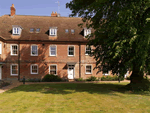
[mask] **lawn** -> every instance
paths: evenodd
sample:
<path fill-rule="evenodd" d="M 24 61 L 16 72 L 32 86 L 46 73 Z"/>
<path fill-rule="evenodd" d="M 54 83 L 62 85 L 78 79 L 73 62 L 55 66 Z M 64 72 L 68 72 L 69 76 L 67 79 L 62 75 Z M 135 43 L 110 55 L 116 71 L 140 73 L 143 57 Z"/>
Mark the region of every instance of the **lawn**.
<path fill-rule="evenodd" d="M 112 84 L 104 83 L 73 83 L 57 84 L 53 83 L 55 84 L 40 84 L 22 85 L 13 89 L 0 94 L 0 112 L 5 113 L 25 113 L 23 112 L 32 113 L 150 113 L 150 95 L 148 94 L 136 94 L 128 91 L 118 90 L 118 88 L 119 88 L 127 84 L 128 83 L 110 83 Z"/>

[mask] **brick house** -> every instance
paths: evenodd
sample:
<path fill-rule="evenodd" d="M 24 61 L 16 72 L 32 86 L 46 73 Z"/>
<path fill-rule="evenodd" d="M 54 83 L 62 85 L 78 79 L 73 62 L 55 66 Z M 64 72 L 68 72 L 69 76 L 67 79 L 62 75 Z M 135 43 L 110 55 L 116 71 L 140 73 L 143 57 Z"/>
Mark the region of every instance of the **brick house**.
<path fill-rule="evenodd" d="M 101 72 L 97 74 L 97 70 L 93 70 L 96 64 L 95 60 L 91 57 L 88 54 L 91 48 L 86 47 L 87 42 L 86 35 L 91 33 L 92 29 L 81 28 L 77 25 L 82 22 L 82 18 L 66 17 L 60 17 L 56 12 L 52 12 L 51 16 L 35 16 L 15 15 L 16 10 L 12 4 L 11 9 L 11 15 L 4 15 L 0 17 L 0 79 L 10 79 L 15 78 L 19 80 L 24 76 L 27 78 L 41 78 L 47 74 L 52 73 L 50 74 L 55 74 L 65 78 L 72 79 L 81 77 L 86 78 L 93 76 L 99 77 L 104 74 Z M 105 73 L 105 75 L 110 74 L 110 73 Z"/>

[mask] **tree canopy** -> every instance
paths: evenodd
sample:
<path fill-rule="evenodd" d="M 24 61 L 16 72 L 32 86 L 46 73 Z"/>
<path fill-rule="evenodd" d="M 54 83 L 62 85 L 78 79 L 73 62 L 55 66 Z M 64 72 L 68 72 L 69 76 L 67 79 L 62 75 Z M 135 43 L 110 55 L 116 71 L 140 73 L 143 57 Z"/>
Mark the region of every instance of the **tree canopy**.
<path fill-rule="evenodd" d="M 150 69 L 150 25 L 148 21 L 150 10 L 149 5 L 150 7 L 150 0 L 73 0 L 65 5 L 73 12 L 69 16 L 78 16 L 83 18 L 83 23 L 86 24 L 87 28 L 92 27 L 94 31 L 91 36 L 87 36 L 88 40 L 89 40 L 88 45 L 92 45 L 96 48 L 90 54 L 95 57 L 96 63 L 96 67 L 99 71 L 103 71 L 104 69 L 111 70 L 113 74 L 119 74 L 124 75 L 129 69 L 132 73 L 131 78 L 131 82 L 140 81 L 143 77 L 144 73 L 147 73 Z M 91 37 L 94 36 L 94 38 Z"/>

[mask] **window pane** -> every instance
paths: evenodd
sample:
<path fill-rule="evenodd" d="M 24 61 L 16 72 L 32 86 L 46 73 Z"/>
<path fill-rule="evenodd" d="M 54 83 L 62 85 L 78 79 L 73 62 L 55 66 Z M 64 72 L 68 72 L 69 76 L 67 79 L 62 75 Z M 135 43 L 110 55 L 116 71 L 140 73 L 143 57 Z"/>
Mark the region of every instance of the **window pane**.
<path fill-rule="evenodd" d="M 56 66 L 50 66 L 51 71 L 52 70 L 56 70 Z"/>
<path fill-rule="evenodd" d="M 51 55 L 56 55 L 56 52 L 55 51 L 51 51 Z"/>
<path fill-rule="evenodd" d="M 51 47 L 51 50 L 56 50 L 56 47 L 52 46 L 54 47 Z"/>
<path fill-rule="evenodd" d="M 73 52 L 69 52 L 69 55 L 74 55 Z"/>
<path fill-rule="evenodd" d="M 37 55 L 38 54 L 37 47 L 38 46 L 32 46 L 32 55 Z"/>
<path fill-rule="evenodd" d="M 69 50 L 74 50 L 74 47 L 69 47 Z"/>
<path fill-rule="evenodd" d="M 56 71 L 50 71 L 50 74 L 56 74 Z"/>

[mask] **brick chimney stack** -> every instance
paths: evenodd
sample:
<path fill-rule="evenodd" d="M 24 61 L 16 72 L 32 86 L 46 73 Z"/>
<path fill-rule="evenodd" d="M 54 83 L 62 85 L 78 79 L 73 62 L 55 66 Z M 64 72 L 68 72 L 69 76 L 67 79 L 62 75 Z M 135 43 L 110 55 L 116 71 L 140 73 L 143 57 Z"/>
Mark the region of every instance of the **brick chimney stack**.
<path fill-rule="evenodd" d="M 14 5 L 13 3 L 10 9 L 11 9 L 11 14 L 9 15 L 14 16 L 16 11 L 16 10 L 14 6 Z"/>
<path fill-rule="evenodd" d="M 51 17 L 57 17 L 57 12 L 54 13 L 52 10 Z"/>

